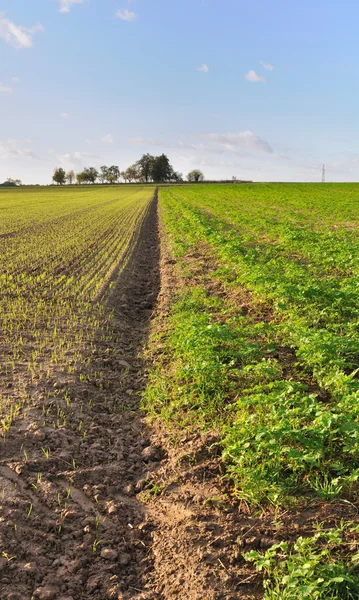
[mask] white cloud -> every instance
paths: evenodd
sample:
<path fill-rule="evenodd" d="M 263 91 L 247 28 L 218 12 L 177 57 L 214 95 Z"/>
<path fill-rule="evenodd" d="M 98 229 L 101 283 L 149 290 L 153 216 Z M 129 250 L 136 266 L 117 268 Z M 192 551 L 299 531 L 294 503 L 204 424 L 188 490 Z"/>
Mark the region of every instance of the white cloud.
<path fill-rule="evenodd" d="M 114 143 L 114 139 L 112 135 L 111 134 L 107 134 L 101 138 L 101 141 L 106 144 L 112 144 Z"/>
<path fill-rule="evenodd" d="M 130 22 L 134 22 L 137 18 L 137 14 L 133 11 L 131 11 L 126 8 L 124 9 L 118 9 L 116 12 L 116 17 L 124 21 Z"/>
<path fill-rule="evenodd" d="M 0 93 L 12 93 L 13 90 L 11 86 L 6 85 L 0 82 Z"/>
<path fill-rule="evenodd" d="M 42 26 L 39 24 L 31 28 L 26 28 L 22 26 L 15 25 L 13 22 L 6 18 L 5 19 L 4 13 L 0 13 L 0 36 L 10 45 L 18 49 L 28 48 L 33 45 L 33 37 L 36 33 L 44 30 Z"/>
<path fill-rule="evenodd" d="M 209 67 L 205 64 L 203 64 L 199 66 L 198 65 L 197 70 L 199 72 L 208 73 L 209 71 Z"/>
<path fill-rule="evenodd" d="M 69 118 L 69 114 L 65 112 L 61 112 L 63 113 L 60 113 L 60 117 L 65 120 Z"/>
<path fill-rule="evenodd" d="M 265 78 L 263 76 L 259 76 L 254 70 L 250 70 L 245 76 L 245 79 L 250 82 L 257 82 L 255 83 L 261 82 L 265 82 Z"/>
<path fill-rule="evenodd" d="M 165 140 L 141 137 L 133 138 L 128 141 L 137 145 L 145 145 L 149 147 L 159 147 L 167 149 L 179 149 L 186 152 L 213 154 L 217 155 L 230 152 L 242 156 L 249 156 L 261 154 L 267 154 L 274 157 L 275 153 L 270 144 L 250 130 L 239 131 L 241 132 L 217 133 L 211 133 L 199 136 L 193 136 L 188 139 L 178 140 L 169 139 Z"/>
<path fill-rule="evenodd" d="M 54 163 L 65 168 L 81 168 L 85 167 L 88 162 L 92 160 L 98 160 L 100 157 L 94 153 L 77 151 L 71 153 L 59 154 L 52 150 L 48 152 L 53 159 Z"/>
<path fill-rule="evenodd" d="M 265 70 L 269 71 L 273 71 L 275 67 L 271 64 L 270 63 L 266 63 L 263 61 L 260 62 L 260 63 L 264 68 Z"/>
<path fill-rule="evenodd" d="M 16 159 L 27 158 L 36 159 L 40 158 L 31 148 L 31 140 L 24 140 L 10 139 L 6 141 L 0 141 L 0 159 Z"/>
<path fill-rule="evenodd" d="M 151 138 L 140 137 L 136 137 L 129 140 L 132 143 L 139 145 L 144 145 L 148 144 L 151 145 L 155 144 L 155 140 L 154 140 Z"/>
<path fill-rule="evenodd" d="M 20 78 L 18 77 L 12 77 L 12 83 L 16 84 L 20 83 Z"/>
<path fill-rule="evenodd" d="M 73 4 L 82 4 L 86 2 L 88 0 L 59 0 L 60 6 L 59 8 L 59 12 L 63 13 L 67 13 L 71 11 L 70 10 Z"/>
<path fill-rule="evenodd" d="M 224 133 L 211 133 L 201 137 L 204 139 L 220 148 L 231 151 L 259 152 L 273 154 L 273 149 L 268 142 L 259 137 L 253 132 L 249 130 L 239 132 L 222 134 Z"/>
<path fill-rule="evenodd" d="M 164 140 L 140 137 L 131 139 L 130 142 L 139 145 L 145 145 L 151 147 L 159 147 L 167 149 L 179 149 L 182 151 L 217 155 L 230 152 L 242 156 L 251 156 L 261 154 L 268 154 L 273 158 L 275 154 L 274 150 L 268 142 L 249 130 L 225 133 L 211 133 L 199 136 L 193 136 L 186 140 Z"/>

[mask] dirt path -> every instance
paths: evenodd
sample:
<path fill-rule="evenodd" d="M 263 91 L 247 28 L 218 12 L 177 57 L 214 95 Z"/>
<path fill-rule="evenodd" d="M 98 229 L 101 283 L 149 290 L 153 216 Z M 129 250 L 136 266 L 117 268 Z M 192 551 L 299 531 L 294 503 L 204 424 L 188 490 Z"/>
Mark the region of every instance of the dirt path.
<path fill-rule="evenodd" d="M 111 348 L 98 336 L 95 349 L 88 358 L 88 371 L 71 377 L 59 372 L 55 379 L 49 379 L 30 408 L 12 426 L 6 439 L 0 442 L 0 497 L 1 509 L 0 532 L 0 600 L 51 600 L 154 598 L 144 587 L 153 569 L 151 558 L 152 527 L 146 513 L 146 506 L 136 498 L 162 457 L 161 450 L 152 445 L 138 405 L 138 395 L 145 384 L 144 365 L 139 353 L 145 342 L 159 287 L 159 247 L 157 217 L 157 202 L 156 197 L 143 224 L 135 250 L 111 295 L 111 302 L 115 310 L 116 343 Z"/>

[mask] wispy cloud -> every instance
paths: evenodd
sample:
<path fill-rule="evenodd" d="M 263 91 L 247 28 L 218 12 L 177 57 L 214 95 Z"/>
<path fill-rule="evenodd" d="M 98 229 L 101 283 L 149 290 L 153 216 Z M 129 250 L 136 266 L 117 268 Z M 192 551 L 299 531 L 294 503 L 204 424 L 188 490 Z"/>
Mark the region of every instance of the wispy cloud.
<path fill-rule="evenodd" d="M 63 113 L 60 113 L 60 117 L 65 120 L 67 120 L 69 118 L 69 114 L 65 112 L 61 112 Z"/>
<path fill-rule="evenodd" d="M 116 17 L 124 21 L 131 22 L 133 22 L 137 20 L 137 14 L 133 11 L 131 11 L 126 8 L 122 9 L 118 9 L 116 12 Z"/>
<path fill-rule="evenodd" d="M 97 154 L 92 153 L 88 152 L 76 151 L 71 153 L 59 154 L 52 150 L 49 153 L 49 154 L 57 164 L 65 168 L 74 168 L 83 167 L 91 160 L 96 160 L 100 158 Z"/>
<path fill-rule="evenodd" d="M 205 64 L 203 64 L 199 66 L 198 65 L 197 70 L 199 72 L 208 73 L 209 71 L 209 67 Z"/>
<path fill-rule="evenodd" d="M 110 145 L 114 143 L 114 138 L 111 134 L 107 134 L 101 138 L 101 141 L 106 144 L 108 144 Z"/>
<path fill-rule="evenodd" d="M 2 83 L 1 81 L 0 84 L 0 93 L 12 93 L 13 89 L 12 87 Z"/>
<path fill-rule="evenodd" d="M 12 83 L 16 84 L 20 83 L 20 78 L 18 77 L 12 77 Z"/>
<path fill-rule="evenodd" d="M 4 13 L 0 13 L 0 37 L 4 39 L 8 44 L 18 49 L 30 48 L 33 44 L 33 37 L 35 34 L 44 30 L 42 25 L 38 24 L 33 27 L 29 28 L 17 25 L 5 17 Z"/>
<path fill-rule="evenodd" d="M 246 131 L 222 133 L 210 133 L 199 136 L 193 136 L 186 140 L 164 140 L 140 137 L 131 139 L 130 142 L 139 145 L 144 145 L 150 147 L 156 147 L 178 149 L 185 151 L 194 151 L 200 153 L 221 154 L 229 152 L 241 155 L 253 155 L 262 153 L 274 156 L 275 154 L 271 145 L 266 141 L 250 130 L 244 130 Z"/>
<path fill-rule="evenodd" d="M 137 138 L 132 138 L 128 141 L 137 145 L 144 145 L 148 144 L 150 145 L 156 143 L 154 142 L 156 141 L 151 138 L 139 137 L 135 137 Z"/>
<path fill-rule="evenodd" d="M 86 2 L 88 0 L 59 0 L 59 12 L 63 13 L 67 13 L 71 11 L 72 5 L 77 4 L 82 4 Z"/>
<path fill-rule="evenodd" d="M 245 78 L 247 81 L 257 83 L 261 82 L 265 82 L 265 77 L 258 75 L 255 70 L 251 70 L 246 73 Z"/>
<path fill-rule="evenodd" d="M 260 63 L 263 67 L 265 70 L 269 71 L 273 71 L 275 67 L 271 64 L 270 63 L 266 63 L 263 61 L 260 62 Z"/>
<path fill-rule="evenodd" d="M 17 159 L 24 158 L 37 159 L 41 158 L 31 149 L 31 140 L 24 140 L 10 139 L 2 142 L 0 139 L 0 159 Z"/>
<path fill-rule="evenodd" d="M 273 149 L 267 141 L 262 139 L 253 132 L 247 129 L 246 131 L 229 133 L 211 133 L 201 137 L 225 150 L 234 151 L 239 150 L 249 152 L 262 152 L 270 154 L 273 154 Z"/>

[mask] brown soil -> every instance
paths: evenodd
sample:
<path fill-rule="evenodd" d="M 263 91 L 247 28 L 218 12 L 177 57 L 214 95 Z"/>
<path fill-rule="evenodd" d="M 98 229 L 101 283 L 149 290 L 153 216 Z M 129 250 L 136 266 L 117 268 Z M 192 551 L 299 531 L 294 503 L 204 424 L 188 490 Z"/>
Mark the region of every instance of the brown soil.
<path fill-rule="evenodd" d="M 0 442 L 0 600 L 129 600 L 211 600 L 258 599 L 263 596 L 261 578 L 243 559 L 242 552 L 255 548 L 266 548 L 276 541 L 296 539 L 300 533 L 312 533 L 315 521 L 327 519 L 331 526 L 342 517 L 358 520 L 355 505 L 317 503 L 304 510 L 254 513 L 231 498 L 230 487 L 223 482 L 217 432 L 180 433 L 175 438 L 158 423 L 146 425 L 145 416 L 139 409 L 139 398 L 146 383 L 146 365 L 142 354 L 151 327 L 165 327 L 174 291 L 182 282 L 164 240 L 159 239 L 156 197 L 139 233 L 136 245 L 108 299 L 115 312 L 116 343 L 109 346 L 98 331 L 96 346 L 88 358 L 88 371 L 71 377 L 60 373 L 47 383 L 48 389 L 34 395 L 33 404 L 14 421 L 6 438 Z"/>
<path fill-rule="evenodd" d="M 99 331 L 94 349 L 88 357 L 88 371 L 70 376 L 60 372 L 46 383 L 47 387 L 34 395 L 33 405 L 14 421 L 6 438 L 0 442 L 0 499 L 1 509 L 0 532 L 0 600 L 64 599 L 153 598 L 152 592 L 142 593 L 151 566 L 151 531 L 146 506 L 135 497 L 147 483 L 163 455 L 161 449 L 151 445 L 148 429 L 138 408 L 140 392 L 145 384 L 144 365 L 140 352 L 145 342 L 159 287 L 159 249 L 157 219 L 157 203 L 155 199 L 143 224 L 134 250 L 111 293 L 110 304 L 114 308 L 117 343 L 109 347 Z"/>

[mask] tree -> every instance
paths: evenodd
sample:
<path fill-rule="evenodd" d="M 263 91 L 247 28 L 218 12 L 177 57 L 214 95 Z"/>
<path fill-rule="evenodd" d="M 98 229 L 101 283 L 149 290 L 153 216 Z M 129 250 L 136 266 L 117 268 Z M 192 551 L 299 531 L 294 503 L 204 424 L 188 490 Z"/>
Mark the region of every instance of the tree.
<path fill-rule="evenodd" d="M 83 171 L 76 174 L 76 178 L 78 185 L 84 184 L 86 176 L 84 172 Z"/>
<path fill-rule="evenodd" d="M 135 164 L 128 167 L 125 173 L 126 174 L 126 178 L 130 183 L 135 180 L 138 180 L 139 178 L 140 177 L 138 168 L 136 164 Z"/>
<path fill-rule="evenodd" d="M 108 181 L 108 167 L 106 166 L 101 166 L 100 168 L 100 172 L 99 177 L 100 179 L 103 184 Z"/>
<path fill-rule="evenodd" d="M 88 167 L 90 168 L 85 168 L 83 172 L 84 180 L 86 183 L 90 183 L 94 184 L 99 176 L 98 170 L 93 167 Z"/>
<path fill-rule="evenodd" d="M 183 177 L 182 173 L 176 172 L 174 171 L 172 176 L 172 180 L 176 182 L 183 182 Z"/>
<path fill-rule="evenodd" d="M 155 159 L 156 158 L 147 153 L 142 156 L 136 163 L 140 176 L 146 183 L 150 181 L 152 177 L 152 171 Z"/>
<path fill-rule="evenodd" d="M 151 171 L 151 177 L 154 182 L 161 182 L 170 181 L 173 177 L 174 171 L 167 156 L 163 154 L 159 156 L 154 158 Z"/>
<path fill-rule="evenodd" d="M 22 185 L 22 181 L 19 179 L 7 178 L 5 182 L 2 185 L 10 187 L 20 186 Z"/>
<path fill-rule="evenodd" d="M 117 183 L 121 175 L 121 173 L 119 167 L 115 165 L 109 166 L 111 167 L 103 166 L 101 167 L 101 171 L 99 175 L 100 179 L 102 183 Z"/>
<path fill-rule="evenodd" d="M 64 185 L 66 180 L 66 173 L 64 169 L 60 167 L 61 168 L 56 168 L 54 171 L 53 177 L 52 178 L 54 182 L 60 185 Z"/>
<path fill-rule="evenodd" d="M 74 170 L 69 170 L 66 174 L 66 179 L 68 183 L 68 184 L 72 185 L 75 180 L 76 176 Z"/>
<path fill-rule="evenodd" d="M 127 170 L 126 170 L 124 171 L 123 171 L 120 173 L 122 178 L 124 179 L 125 183 L 127 183 L 128 177 Z"/>
<path fill-rule="evenodd" d="M 107 169 L 107 180 L 112 184 L 118 182 L 119 179 L 121 175 L 119 167 L 115 165 L 113 165 Z"/>
<path fill-rule="evenodd" d="M 187 180 L 190 182 L 196 182 L 194 183 L 200 182 L 204 180 L 204 176 L 202 172 L 198 169 L 195 169 L 190 172 L 189 172 L 187 176 Z"/>

